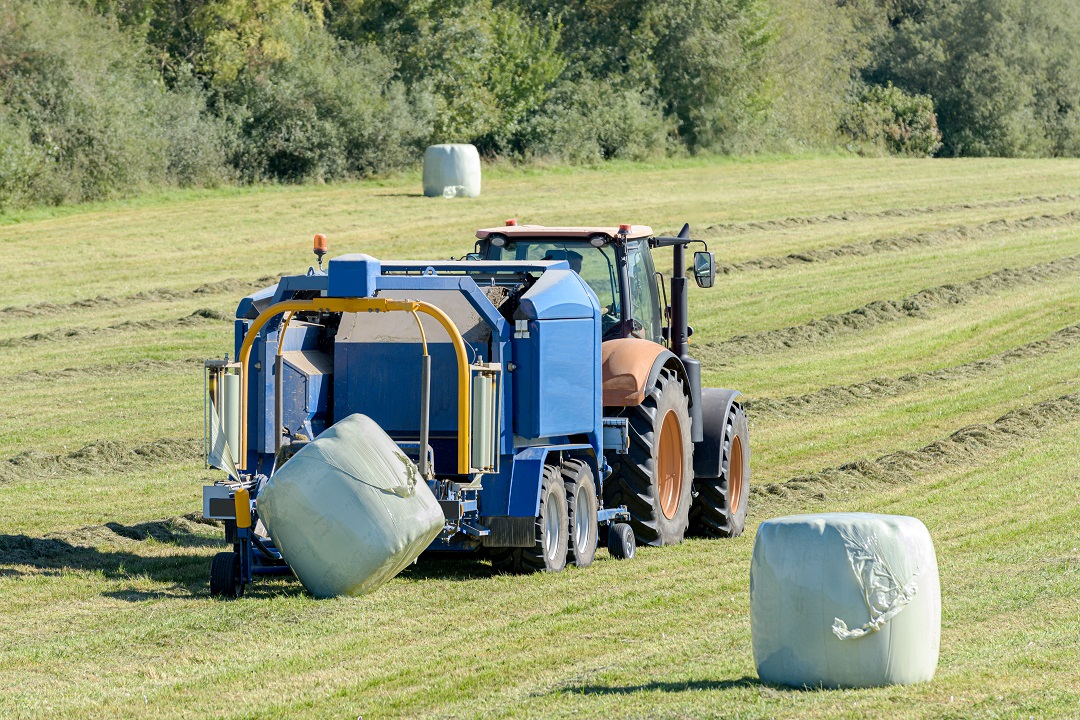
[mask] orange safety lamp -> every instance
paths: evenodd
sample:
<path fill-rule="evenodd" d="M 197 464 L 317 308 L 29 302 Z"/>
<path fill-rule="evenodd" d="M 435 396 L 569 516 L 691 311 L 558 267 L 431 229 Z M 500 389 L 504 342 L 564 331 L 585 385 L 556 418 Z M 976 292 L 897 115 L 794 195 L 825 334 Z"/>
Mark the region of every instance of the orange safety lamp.
<path fill-rule="evenodd" d="M 505 221 L 505 226 L 513 227 L 518 225 L 518 222 L 516 218 L 510 218 Z"/>
<path fill-rule="evenodd" d="M 313 253 L 317 256 L 320 270 L 322 270 L 322 261 L 323 257 L 328 251 L 328 245 L 326 235 L 319 233 L 314 235 L 313 246 Z"/>

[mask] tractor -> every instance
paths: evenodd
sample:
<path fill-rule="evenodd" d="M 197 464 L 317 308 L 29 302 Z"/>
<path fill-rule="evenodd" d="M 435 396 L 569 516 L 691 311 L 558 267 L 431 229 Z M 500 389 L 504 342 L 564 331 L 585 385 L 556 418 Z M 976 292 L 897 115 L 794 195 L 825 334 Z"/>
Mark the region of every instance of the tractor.
<path fill-rule="evenodd" d="M 603 536 L 614 558 L 632 558 L 638 543 L 657 546 L 679 543 L 687 533 L 730 538 L 743 532 L 750 488 L 748 420 L 734 390 L 701 387 L 701 367 L 689 354 L 687 246 L 695 243 L 686 225 L 676 237 L 654 236 L 650 227 L 543 227 L 508 223 L 477 231 L 473 253 L 447 261 L 380 261 L 361 253 L 333 257 L 324 271 L 325 237 L 315 236 L 319 266 L 243 298 L 235 314 L 235 357 L 205 362 L 207 462 L 228 472 L 230 477 L 204 489 L 203 516 L 223 521 L 234 551 L 218 554 L 211 566 L 211 593 L 236 597 L 256 575 L 289 573 L 289 565 L 258 518 L 258 492 L 288 459 L 334 423 L 356 412 L 369 416 L 412 459 L 442 508 L 446 526 L 424 554 L 472 552 L 486 555 L 496 569 L 509 572 L 560 571 L 569 563 L 589 566 Z M 692 273 L 700 288 L 713 287 L 716 257 L 705 248 L 693 254 Z M 670 299 L 651 252 L 671 247 Z"/>

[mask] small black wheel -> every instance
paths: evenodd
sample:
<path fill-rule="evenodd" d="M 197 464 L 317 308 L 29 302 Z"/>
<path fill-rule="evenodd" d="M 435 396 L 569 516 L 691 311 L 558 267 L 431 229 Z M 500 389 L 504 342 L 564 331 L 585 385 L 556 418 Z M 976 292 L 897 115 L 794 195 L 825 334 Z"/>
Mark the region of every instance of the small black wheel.
<path fill-rule="evenodd" d="M 636 551 L 636 542 L 634 533 L 632 527 L 626 523 L 616 523 L 609 528 L 608 537 L 608 545 L 609 553 L 616 559 L 621 559 L 629 560 L 634 558 Z"/>
<path fill-rule="evenodd" d="M 492 566 L 498 571 L 522 574 L 536 572 L 558 572 L 564 569 L 567 560 L 569 540 L 569 521 L 566 491 L 560 468 L 554 465 L 545 465 L 541 488 L 540 507 L 535 523 L 535 543 L 528 547 L 490 548 Z"/>
<path fill-rule="evenodd" d="M 580 460 L 568 459 L 562 463 L 561 468 L 565 487 L 569 513 L 569 560 L 579 567 L 588 567 L 593 561 L 598 543 L 598 526 L 597 522 L 598 500 L 592 472 L 588 464 Z"/>
<path fill-rule="evenodd" d="M 235 552 L 230 551 L 217 553 L 212 560 L 210 579 L 210 592 L 212 596 L 227 598 L 237 598 L 243 595 L 244 587 L 240 580 L 240 556 Z"/>

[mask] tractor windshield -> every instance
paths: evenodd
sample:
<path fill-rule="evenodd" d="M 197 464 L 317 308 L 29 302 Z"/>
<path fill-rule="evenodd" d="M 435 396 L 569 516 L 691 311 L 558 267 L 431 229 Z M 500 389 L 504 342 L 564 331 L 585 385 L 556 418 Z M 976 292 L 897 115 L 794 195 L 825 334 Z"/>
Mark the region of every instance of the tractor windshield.
<path fill-rule="evenodd" d="M 598 248 L 584 242 L 529 241 L 508 242 L 503 248 L 487 244 L 486 259 L 493 260 L 566 260 L 572 269 L 581 276 L 597 296 L 601 309 L 604 331 L 617 324 L 621 316 L 617 267 L 614 248 L 608 245 Z"/>

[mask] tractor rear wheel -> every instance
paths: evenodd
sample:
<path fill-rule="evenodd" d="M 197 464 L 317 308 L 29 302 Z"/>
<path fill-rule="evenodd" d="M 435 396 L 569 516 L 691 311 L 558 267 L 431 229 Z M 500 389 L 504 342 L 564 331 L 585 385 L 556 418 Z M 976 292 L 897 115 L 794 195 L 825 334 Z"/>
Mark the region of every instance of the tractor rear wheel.
<path fill-rule="evenodd" d="M 592 563 L 597 549 L 598 541 L 598 530 L 597 517 L 598 503 L 593 474 L 588 464 L 580 460 L 567 459 L 561 465 L 569 512 L 569 560 L 579 567 L 586 567 Z"/>
<path fill-rule="evenodd" d="M 693 450 L 690 431 L 689 401 L 681 381 L 673 371 L 663 370 L 641 404 L 637 406 L 606 410 L 604 414 L 615 414 L 628 418 L 630 441 L 628 455 L 609 455 L 608 460 L 615 470 L 604 486 L 605 507 L 627 506 L 632 527 L 639 543 L 655 546 L 676 544 L 681 542 L 687 529 L 693 479 Z"/>
<path fill-rule="evenodd" d="M 721 476 L 713 478 L 695 477 L 694 488 L 696 493 L 690 513 L 691 530 L 696 534 L 717 537 L 736 537 L 743 532 L 747 515 L 750 484 L 750 452 L 748 422 L 743 408 L 737 403 L 733 403 L 725 420 L 721 461 Z"/>
<path fill-rule="evenodd" d="M 243 595 L 244 587 L 240 580 L 240 557 L 236 552 L 229 551 L 217 553 L 214 557 L 211 564 L 210 595 L 227 598 L 237 598 Z"/>
<path fill-rule="evenodd" d="M 564 569 L 567 561 L 570 525 L 566 490 L 560 468 L 554 465 L 545 465 L 541 488 L 539 513 L 535 522 L 535 544 L 527 547 L 491 548 L 490 554 L 493 567 L 498 571 L 522 574 L 536 572 L 558 572 Z"/>

